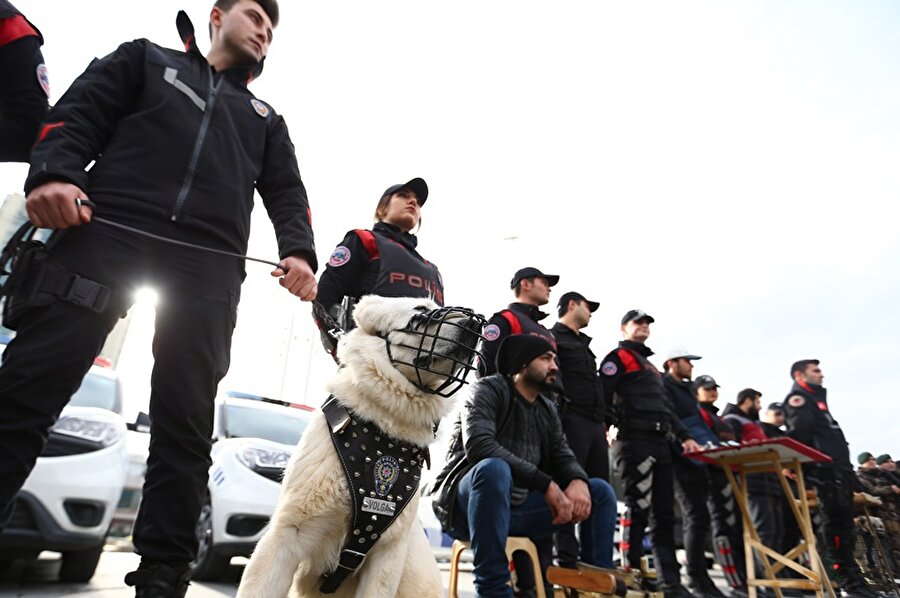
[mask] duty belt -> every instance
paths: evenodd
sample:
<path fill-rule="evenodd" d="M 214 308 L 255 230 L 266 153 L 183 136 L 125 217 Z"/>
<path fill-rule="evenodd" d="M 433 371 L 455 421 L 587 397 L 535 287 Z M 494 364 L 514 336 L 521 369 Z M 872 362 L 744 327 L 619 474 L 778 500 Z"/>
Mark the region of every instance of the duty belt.
<path fill-rule="evenodd" d="M 635 419 L 627 419 L 624 428 L 624 432 L 641 431 L 647 431 L 656 433 L 664 436 L 668 434 L 672 431 L 672 427 L 670 423 L 666 422 Z"/>
<path fill-rule="evenodd" d="M 352 504 L 352 521 L 336 569 L 324 575 L 320 591 L 327 594 L 335 592 L 341 584 L 361 566 L 368 552 L 400 514 L 418 489 L 423 461 L 428 462 L 430 458 L 428 448 L 390 437 L 374 424 L 363 419 L 344 406 L 332 394 L 321 408 L 330 428 L 332 440 L 344 470 Z"/>

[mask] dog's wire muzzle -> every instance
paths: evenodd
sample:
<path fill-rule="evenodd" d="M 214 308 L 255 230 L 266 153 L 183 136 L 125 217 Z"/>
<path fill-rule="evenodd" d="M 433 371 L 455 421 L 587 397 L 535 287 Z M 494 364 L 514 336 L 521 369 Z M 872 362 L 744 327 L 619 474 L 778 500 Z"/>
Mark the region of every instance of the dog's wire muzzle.
<path fill-rule="evenodd" d="M 481 333 L 486 321 L 484 317 L 467 308 L 453 307 L 443 307 L 415 314 L 404 328 L 395 330 L 416 336 L 419 341 L 411 343 L 395 342 L 390 341 L 390 332 L 379 336 L 384 339 L 388 356 L 393 365 L 405 365 L 415 370 L 417 379 L 411 382 L 422 391 L 448 398 L 465 384 L 468 373 L 474 369 L 475 357 L 483 357 L 479 349 L 484 338 Z M 436 388 L 430 388 L 423 379 L 423 373 L 438 374 L 446 379 Z M 412 351 L 412 358 L 407 360 L 395 358 L 391 348 L 392 344 Z M 434 367 L 436 362 L 442 365 L 438 368 Z"/>

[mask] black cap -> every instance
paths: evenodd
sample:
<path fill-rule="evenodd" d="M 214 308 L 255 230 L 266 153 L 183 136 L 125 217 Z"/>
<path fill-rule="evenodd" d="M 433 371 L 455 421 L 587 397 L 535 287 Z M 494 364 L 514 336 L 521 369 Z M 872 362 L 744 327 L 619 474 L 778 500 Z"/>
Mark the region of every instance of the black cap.
<path fill-rule="evenodd" d="M 424 179 L 417 177 L 403 184 L 397 184 L 390 187 L 382 194 L 382 198 L 392 195 L 404 189 L 408 189 L 416 193 L 419 205 L 423 206 L 428 196 L 428 187 Z"/>
<path fill-rule="evenodd" d="M 522 280 L 537 277 L 546 278 L 548 286 L 552 287 L 558 283 L 560 277 L 557 275 L 553 275 L 545 274 L 538 269 L 533 267 L 526 267 L 517 271 L 511 281 L 510 288 L 515 288 L 518 283 Z"/>
<path fill-rule="evenodd" d="M 809 365 L 819 365 L 820 361 L 816 359 L 805 359 L 797 361 L 792 364 L 790 372 L 790 376 L 793 378 L 795 372 L 804 372 Z"/>
<path fill-rule="evenodd" d="M 564 315 L 567 311 L 569 301 L 573 300 L 578 301 L 583 301 L 587 303 L 590 312 L 595 312 L 599 307 L 599 302 L 590 301 L 578 292 L 571 291 L 563 294 L 558 301 L 558 312 L 560 317 Z"/>
<path fill-rule="evenodd" d="M 518 372 L 536 358 L 548 352 L 554 351 L 553 347 L 547 339 L 541 336 L 526 333 L 507 336 L 501 343 L 495 361 L 498 372 L 509 376 Z"/>
<path fill-rule="evenodd" d="M 631 321 L 642 319 L 647 319 L 649 323 L 653 323 L 655 320 L 654 318 L 642 310 L 638 309 L 632 309 L 627 312 L 623 317 L 620 324 L 624 325 Z"/>
<path fill-rule="evenodd" d="M 767 407 L 767 411 L 778 411 L 783 413 L 784 411 L 783 404 L 780 402 L 772 402 L 774 403 L 770 403 Z"/>
<path fill-rule="evenodd" d="M 713 377 L 709 375 L 701 375 L 696 378 L 693 383 L 693 389 L 704 388 L 708 389 L 715 388 L 720 388 Z"/>

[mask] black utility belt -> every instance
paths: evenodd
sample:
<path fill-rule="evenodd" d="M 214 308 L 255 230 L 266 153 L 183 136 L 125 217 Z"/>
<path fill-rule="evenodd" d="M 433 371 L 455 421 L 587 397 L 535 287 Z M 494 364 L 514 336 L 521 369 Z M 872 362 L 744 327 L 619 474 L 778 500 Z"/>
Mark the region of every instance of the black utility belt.
<path fill-rule="evenodd" d="M 672 425 L 668 422 L 637 419 L 626 419 L 623 429 L 623 433 L 640 432 L 650 432 L 658 434 L 662 436 L 667 436 L 672 430 Z"/>

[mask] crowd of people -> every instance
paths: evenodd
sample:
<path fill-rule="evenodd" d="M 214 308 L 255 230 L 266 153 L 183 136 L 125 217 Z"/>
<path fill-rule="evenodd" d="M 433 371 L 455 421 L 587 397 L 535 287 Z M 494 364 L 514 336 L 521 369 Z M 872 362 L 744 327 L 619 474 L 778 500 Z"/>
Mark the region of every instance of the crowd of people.
<path fill-rule="evenodd" d="M 215 388 L 228 369 L 231 338 L 244 270 L 236 256 L 246 253 L 254 188 L 259 192 L 274 225 L 280 260 L 272 274 L 293 295 L 312 302 L 326 349 L 333 354 L 340 331 L 351 328 L 353 301 L 364 295 L 428 297 L 443 305 L 444 284 L 438 268 L 418 253 L 416 235 L 429 188 L 421 177 L 388 187 L 379 197 L 372 229 L 351 229 L 333 252 L 319 281 L 309 204 L 284 119 L 246 88 L 259 75 L 280 16 L 276 0 L 217 0 L 209 14 L 210 52 L 200 53 L 190 20 L 181 12 L 176 20 L 185 51 L 169 50 L 145 40 L 130 41 L 90 65 L 48 113 L 49 82 L 40 49 L 44 38 L 7 0 L 0 0 L 0 160 L 28 160 L 32 164 L 25 185 L 28 218 L 34 226 L 67 231 L 45 247 L 34 247 L 6 288 L 4 323 L 18 330 L 0 365 L 0 534 L 11 516 L 15 498 L 45 444 L 48 429 L 80 383 L 117 319 L 129 311 L 134 289 L 151 281 L 166 299 L 157 308 L 150 414 L 152 439 L 142 503 L 132 538 L 142 561 L 125 579 L 140 598 L 184 597 L 198 544 L 194 529 L 207 485 Z M 610 482 L 610 450 L 627 512 L 622 519 L 621 564 L 635 571 L 645 570 L 644 537 L 648 525 L 659 589 L 667 597 L 722 596 L 708 575 L 705 556 L 706 535 L 712 534 L 716 557 L 736 595 L 746 591 L 741 524 L 724 472 L 690 457 L 710 445 L 788 435 L 825 453 L 833 460 L 806 473 L 819 494 L 827 556 L 843 589 L 854 596 L 870 596 L 852 556 L 852 495 L 862 485 L 884 500 L 883 516 L 896 536 L 898 487 L 890 456 L 860 459 L 859 477 L 854 476 L 842 430 L 830 415 L 818 360 L 798 360 L 790 369 L 793 386 L 784 400 L 760 412 L 760 393 L 748 387 L 720 415 L 716 380 L 691 374 L 698 356 L 680 348 L 665 354 L 662 373 L 649 360 L 650 315 L 635 308 L 621 318 L 622 341 L 598 361 L 584 330 L 599 304 L 572 290 L 557 301 L 559 321 L 550 329 L 541 323 L 558 277 L 529 266 L 516 272 L 509 283 L 516 301 L 492 315 L 485 328 L 479 375 L 455 425 L 446 467 L 434 484 L 435 510 L 447 533 L 472 542 L 478 596 L 511 595 L 504 545 L 509 534 L 531 536 L 539 548 L 542 564 L 612 566 L 617 497 Z M 750 516 L 767 546 L 788 547 L 793 540 L 786 501 L 771 475 L 758 474 L 748 480 Z M 675 499 L 683 515 L 687 588 L 675 553 Z M 519 595 L 535 593 L 535 578 L 526 562 L 515 562 Z M 89 227 L 95 207 L 109 225 Z"/>
<path fill-rule="evenodd" d="M 573 568 L 578 560 L 607 568 L 613 553 L 612 529 L 596 521 L 596 508 L 609 518 L 610 451 L 626 512 L 621 519 L 621 567 L 640 573 L 643 586 L 669 597 L 724 597 L 709 575 L 706 555 L 707 537 L 734 597 L 747 594 L 742 517 L 723 469 L 691 457 L 703 449 L 788 436 L 818 450 L 832 460 L 803 467 L 806 480 L 817 492 L 822 524 L 820 549 L 841 588 L 851 596 L 873 597 L 853 556 L 853 493 L 863 490 L 854 477 L 845 435 L 830 413 L 819 360 L 801 359 L 790 366 L 791 387 L 784 399 L 762 408 L 760 391 L 746 387 L 720 411 L 717 381 L 710 375 L 693 376 L 694 363 L 702 357 L 680 347 L 661 355 L 662 372 L 649 359 L 654 353 L 647 344 L 654 318 L 640 309 L 629 310 L 621 319 L 622 340 L 598 362 L 584 329 L 600 304 L 575 291 L 563 293 L 557 303 L 558 322 L 549 328 L 540 323 L 550 315 L 542 311 L 560 277 L 526 266 L 515 273 L 510 284 L 516 300 L 487 320 L 478 379 L 467 398 L 454 428 L 446 466 L 434 484 L 434 508 L 447 534 L 472 542 L 475 582 L 479 596 L 512 596 L 503 548 L 507 535 L 526 535 L 536 543 L 543 569 L 552 563 Z M 763 544 L 784 554 L 800 542 L 800 531 L 776 473 L 758 473 L 747 476 L 747 513 Z M 535 584 L 527 559 L 515 559 L 516 596 L 534 596 Z M 896 495 L 897 486 L 888 484 L 888 474 L 866 470 L 879 495 Z M 685 576 L 676 558 L 676 500 L 682 516 Z M 648 528 L 656 580 L 647 575 L 644 538 Z M 572 513 L 560 507 L 560 497 L 571 494 Z M 766 576 L 764 562 L 755 554 L 757 577 Z M 590 502 L 580 481 L 590 485 Z"/>
<path fill-rule="evenodd" d="M 874 507 L 873 512 L 883 523 L 885 535 L 888 539 L 888 544 L 885 548 L 889 553 L 890 564 L 894 577 L 900 577 L 900 476 L 896 469 L 896 465 L 890 454 L 882 454 L 876 457 L 866 451 L 859 454 L 857 458 L 859 465 L 857 472 L 857 476 L 861 485 L 866 493 L 881 500 L 881 504 Z"/>

